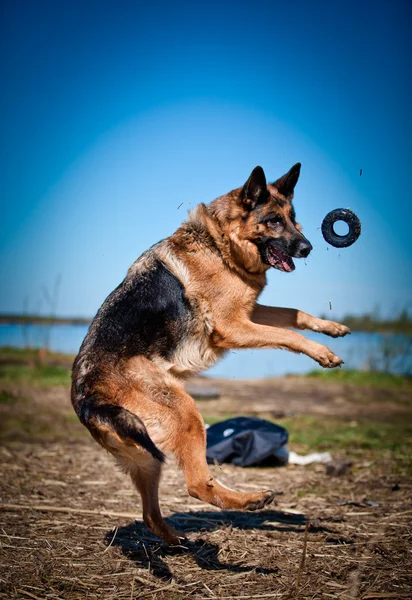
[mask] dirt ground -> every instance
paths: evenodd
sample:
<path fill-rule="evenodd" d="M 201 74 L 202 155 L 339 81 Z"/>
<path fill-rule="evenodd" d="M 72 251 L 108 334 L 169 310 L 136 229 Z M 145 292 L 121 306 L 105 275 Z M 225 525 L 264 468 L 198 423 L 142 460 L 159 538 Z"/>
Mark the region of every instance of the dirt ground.
<path fill-rule="evenodd" d="M 412 598 L 412 479 L 390 451 L 375 453 L 370 450 L 354 453 L 330 450 L 337 459 L 352 460 L 352 466 L 338 476 L 327 474 L 325 465 L 241 469 L 230 465 L 212 466 L 213 471 L 226 485 L 242 490 L 271 487 L 279 492 L 274 505 L 255 513 L 217 510 L 188 496 L 182 475 L 169 460 L 164 470 L 160 494 L 162 510 L 171 524 L 189 537 L 183 547 L 166 547 L 142 523 L 139 499 L 127 477 L 118 470 L 111 459 L 89 436 L 72 414 L 67 387 L 31 387 L 7 384 L 0 415 L 6 425 L 0 448 L 0 598 L 9 599 L 180 599 L 237 599 L 268 598 L 325 599 L 330 598 L 355 599 Z M 246 413 L 271 418 L 297 418 L 302 415 L 335 416 L 348 426 L 371 415 L 380 422 L 411 420 L 410 391 L 353 387 L 342 384 L 293 377 L 257 382 L 214 380 L 206 383 L 219 391 L 221 398 L 198 401 L 205 418 Z M 190 389 L 202 391 L 206 382 L 202 377 L 189 382 Z M 293 442 L 289 448 L 299 451 L 311 450 Z"/>

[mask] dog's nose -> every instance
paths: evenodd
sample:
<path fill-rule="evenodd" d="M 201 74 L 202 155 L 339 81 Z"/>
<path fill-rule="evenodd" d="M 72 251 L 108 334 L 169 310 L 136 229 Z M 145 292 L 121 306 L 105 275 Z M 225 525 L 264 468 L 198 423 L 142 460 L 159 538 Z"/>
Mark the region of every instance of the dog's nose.
<path fill-rule="evenodd" d="M 306 258 L 309 254 L 313 248 L 311 244 L 308 240 L 304 239 L 304 240 L 299 241 L 299 243 L 296 250 L 296 254 L 294 256 L 297 258 Z"/>

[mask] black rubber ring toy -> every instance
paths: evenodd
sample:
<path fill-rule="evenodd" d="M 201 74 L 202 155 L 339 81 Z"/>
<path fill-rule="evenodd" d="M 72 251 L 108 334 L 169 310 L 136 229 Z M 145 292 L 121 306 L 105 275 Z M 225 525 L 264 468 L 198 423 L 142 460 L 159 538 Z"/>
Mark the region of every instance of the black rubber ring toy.
<path fill-rule="evenodd" d="M 357 240 L 361 233 L 361 224 L 359 219 L 355 213 L 348 209 L 341 208 L 333 210 L 326 215 L 322 223 L 321 229 L 324 239 L 331 245 L 338 248 L 342 248 L 350 246 Z M 337 221 L 343 221 L 348 224 L 349 230 L 346 235 L 338 235 L 334 229 L 334 223 Z"/>

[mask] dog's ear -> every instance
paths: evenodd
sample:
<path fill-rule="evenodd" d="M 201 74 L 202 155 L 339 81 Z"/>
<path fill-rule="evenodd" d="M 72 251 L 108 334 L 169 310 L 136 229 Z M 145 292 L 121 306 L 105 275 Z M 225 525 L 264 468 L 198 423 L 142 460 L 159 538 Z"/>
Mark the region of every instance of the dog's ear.
<path fill-rule="evenodd" d="M 293 194 L 295 187 L 300 175 L 301 163 L 296 163 L 287 173 L 272 184 L 273 186 L 277 188 L 278 192 L 282 194 L 287 197 Z"/>
<path fill-rule="evenodd" d="M 249 178 L 243 187 L 240 195 L 240 199 L 244 207 L 248 210 L 253 210 L 257 204 L 266 201 L 269 196 L 266 179 L 263 169 L 259 166 L 256 166 L 253 170 Z"/>

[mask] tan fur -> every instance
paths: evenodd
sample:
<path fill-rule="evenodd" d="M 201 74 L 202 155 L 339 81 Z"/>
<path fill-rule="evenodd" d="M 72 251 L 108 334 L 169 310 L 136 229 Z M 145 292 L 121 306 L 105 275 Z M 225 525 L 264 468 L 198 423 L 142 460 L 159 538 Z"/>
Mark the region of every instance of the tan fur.
<path fill-rule="evenodd" d="M 155 251 L 156 255 L 162 262 L 175 276 L 182 284 L 186 289 L 190 284 L 190 275 L 188 270 L 184 262 L 180 260 L 173 252 L 173 250 L 167 240 L 166 240 L 158 245 Z"/>

